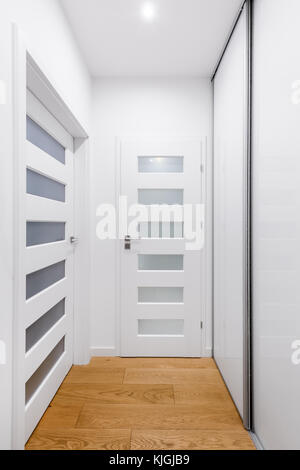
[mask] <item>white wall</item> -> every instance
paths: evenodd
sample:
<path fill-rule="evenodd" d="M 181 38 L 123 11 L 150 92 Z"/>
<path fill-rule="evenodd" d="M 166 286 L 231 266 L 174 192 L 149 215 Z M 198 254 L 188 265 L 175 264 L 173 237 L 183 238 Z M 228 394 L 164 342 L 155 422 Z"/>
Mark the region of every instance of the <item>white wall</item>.
<path fill-rule="evenodd" d="M 93 186 L 93 210 L 95 215 L 93 219 L 93 228 L 94 238 L 92 260 L 93 264 L 92 333 L 92 354 L 117 354 L 116 294 L 115 283 L 115 241 L 99 241 L 96 237 L 96 208 L 101 203 L 115 203 L 115 137 L 122 136 L 191 136 L 207 135 L 211 142 L 212 100 L 212 92 L 210 80 L 206 79 L 165 79 L 99 79 L 94 81 L 92 98 L 93 104 L 93 166 L 92 170 Z M 209 354 L 211 350 L 211 323 L 207 329 L 206 346 Z M 209 315 L 210 313 L 210 292 L 207 293 Z M 211 149 L 209 149 L 209 164 L 211 164 Z"/>
<path fill-rule="evenodd" d="M 0 0 L 1 16 L 8 22 L 17 24 L 30 49 L 38 59 L 47 73 L 48 77 L 78 120 L 88 130 L 90 121 L 90 77 L 87 69 L 82 59 L 78 48 L 61 6 L 59 0 Z"/>
<path fill-rule="evenodd" d="M 247 94 L 247 78 L 246 74 L 247 52 L 246 44 L 247 32 L 246 9 L 244 9 L 234 32 L 214 81 L 214 139 L 215 143 L 214 152 L 214 356 L 239 411 L 243 417 L 243 324 L 245 289 L 244 291 L 245 215 L 245 171 L 246 159 L 245 136 L 247 131 L 246 120 L 245 98 Z"/>
<path fill-rule="evenodd" d="M 292 343 L 300 338 L 300 59 L 300 30 L 299 26 L 300 10 L 300 0 L 256 0 L 254 7 L 254 97 L 253 110 L 254 114 L 253 157 L 254 198 L 253 203 L 253 284 L 254 365 L 254 429 L 266 449 L 300 449 L 300 364 L 292 363 L 292 354 L 297 352 L 292 349 Z M 295 360 L 300 359 L 300 341 Z"/>
<path fill-rule="evenodd" d="M 79 52 L 58 0 L 0 0 L 0 81 L 4 81 L 7 89 L 7 99 L 6 104 L 0 104 L 0 131 L 1 135 L 0 160 L 0 203 L 1 219 L 0 242 L 0 291 L 1 297 L 0 332 L 0 339 L 6 343 L 6 365 L 0 365 L 0 449 L 8 449 L 11 445 L 12 380 L 12 329 L 13 307 L 13 159 L 12 104 L 12 22 L 18 26 L 28 46 L 62 97 L 81 124 L 88 132 L 90 120 L 90 78 L 88 72 Z"/>
<path fill-rule="evenodd" d="M 9 25 L 4 22 L 0 15 L 0 82 L 0 88 L 0 134 L 1 138 L 0 155 L 0 207 L 1 217 L 0 240 L 0 292 L 1 298 L 0 321 L 0 339 L 6 346 L 6 361 L 1 355 L 1 343 L 0 347 L 0 448 L 1 450 L 10 448 L 11 442 L 12 385 L 12 321 L 13 299 L 12 285 L 13 273 L 13 233 L 12 229 L 13 217 L 13 203 L 12 180 L 13 175 L 12 160 L 12 142 L 11 138 L 12 128 L 11 83 L 10 84 L 11 62 L 11 47 L 2 48 L 2 45 L 9 44 L 11 33 Z M 4 91 L 5 85 L 7 97 L 5 102 L 1 96 Z"/>

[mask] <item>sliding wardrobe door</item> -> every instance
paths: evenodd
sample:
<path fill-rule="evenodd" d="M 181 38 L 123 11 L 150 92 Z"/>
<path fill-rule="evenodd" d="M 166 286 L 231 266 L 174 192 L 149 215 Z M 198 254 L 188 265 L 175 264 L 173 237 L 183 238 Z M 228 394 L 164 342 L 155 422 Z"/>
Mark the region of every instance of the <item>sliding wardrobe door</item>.
<path fill-rule="evenodd" d="M 244 338 L 245 320 L 247 313 L 247 140 L 248 120 L 247 116 L 248 84 L 248 6 L 245 4 L 214 79 L 214 357 L 247 428 L 249 424 L 247 373 L 248 375 L 247 357 Z"/>
<path fill-rule="evenodd" d="M 300 263 L 300 52 L 300 0 L 256 0 L 254 4 L 254 43 L 253 70 L 254 76 L 253 99 L 253 352 L 254 429 L 264 449 L 300 449 Z"/>

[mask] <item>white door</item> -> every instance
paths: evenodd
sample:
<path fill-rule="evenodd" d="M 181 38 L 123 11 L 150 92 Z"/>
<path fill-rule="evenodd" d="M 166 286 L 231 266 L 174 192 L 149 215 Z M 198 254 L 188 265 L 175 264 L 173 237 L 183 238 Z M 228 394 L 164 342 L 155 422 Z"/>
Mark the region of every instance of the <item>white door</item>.
<path fill-rule="evenodd" d="M 184 238 L 185 220 L 179 222 L 171 218 L 171 224 L 150 217 L 150 223 L 141 217 L 137 236 L 132 235 L 130 241 L 121 240 L 121 265 L 120 269 L 121 299 L 121 352 L 122 356 L 200 357 L 202 352 L 201 336 L 203 305 L 203 249 L 188 245 Z M 134 205 L 139 204 L 145 205 L 149 211 L 151 205 L 174 205 L 181 206 L 190 204 L 194 207 L 204 202 L 202 144 L 201 139 L 174 141 L 139 140 L 122 142 L 120 156 L 120 194 L 127 197 L 128 209 L 134 211 Z M 203 220 L 197 220 L 199 230 L 204 231 Z"/>
<path fill-rule="evenodd" d="M 18 219 L 19 225 L 19 240 L 18 301 L 17 312 L 19 335 L 17 358 L 18 431 L 24 435 L 19 437 L 19 442 L 28 439 L 72 365 L 73 357 L 73 256 L 74 245 L 70 242 L 73 235 L 73 139 L 60 124 L 28 90 L 27 95 L 26 139 L 20 172 L 20 198 Z"/>
<path fill-rule="evenodd" d="M 248 91 L 248 74 L 246 68 L 248 52 L 247 39 L 248 18 L 245 4 L 245 8 L 239 19 L 214 80 L 214 357 L 241 416 L 247 420 L 247 404 L 245 392 L 246 363 L 244 330 L 245 326 L 246 286 L 246 225 L 247 213 L 246 208 L 247 176 L 247 149 L 245 144 L 247 141 L 246 98 Z"/>

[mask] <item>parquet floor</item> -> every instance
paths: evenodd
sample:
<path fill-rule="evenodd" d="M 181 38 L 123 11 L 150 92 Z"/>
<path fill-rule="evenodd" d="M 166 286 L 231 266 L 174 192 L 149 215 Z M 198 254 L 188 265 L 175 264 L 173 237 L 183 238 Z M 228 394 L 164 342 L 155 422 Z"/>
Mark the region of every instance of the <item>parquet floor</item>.
<path fill-rule="evenodd" d="M 160 359 L 142 358 L 132 359 L 116 358 L 93 358 L 89 366 L 74 366 L 66 378 L 27 444 L 27 450 L 210 450 L 252 450 L 254 446 L 248 434 L 244 429 L 240 418 L 218 371 L 212 359 Z"/>

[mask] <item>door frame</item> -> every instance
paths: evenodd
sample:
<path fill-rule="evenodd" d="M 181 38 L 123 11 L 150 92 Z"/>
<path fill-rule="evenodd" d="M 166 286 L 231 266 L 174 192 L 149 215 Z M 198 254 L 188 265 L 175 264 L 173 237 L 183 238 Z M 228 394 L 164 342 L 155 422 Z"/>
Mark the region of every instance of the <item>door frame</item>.
<path fill-rule="evenodd" d="M 201 158 L 203 167 L 203 198 L 205 205 L 205 231 L 204 260 L 202 268 L 204 298 L 202 305 L 202 317 L 198 319 L 203 322 L 203 326 L 199 340 L 202 346 L 201 357 L 212 357 L 212 278 L 211 273 L 212 251 L 211 239 L 212 235 L 212 215 L 211 211 L 212 191 L 212 170 L 211 159 L 209 158 L 210 150 L 208 143 L 208 136 L 203 136 L 202 141 L 202 154 Z M 119 219 L 118 202 L 121 195 L 121 171 L 122 143 L 129 140 L 147 140 L 152 139 L 159 142 L 173 141 L 178 143 L 182 142 L 199 140 L 199 136 L 185 136 L 181 137 L 175 136 L 156 136 L 124 135 L 115 137 L 115 206 L 117 210 L 116 224 L 117 234 L 119 233 Z M 121 330 L 122 326 L 121 311 L 121 251 L 123 247 L 123 240 L 119 240 L 117 235 L 116 242 L 116 252 L 115 269 L 116 275 L 115 279 L 116 303 L 116 321 L 115 342 L 116 348 L 114 352 L 114 356 L 121 356 Z"/>
<path fill-rule="evenodd" d="M 90 306 L 90 278 L 91 274 L 90 259 L 91 234 L 89 229 L 91 217 L 90 193 L 89 136 L 87 131 L 76 118 L 57 90 L 55 83 L 49 79 L 49 75 L 46 68 L 23 37 L 22 33 L 17 26 L 13 24 L 13 156 L 13 162 L 14 174 L 13 178 L 14 236 L 13 244 L 14 250 L 14 281 L 13 292 L 14 296 L 13 317 L 13 374 L 12 445 L 13 449 L 23 449 L 25 432 L 24 407 L 23 393 L 24 385 L 21 381 L 18 371 L 20 364 L 20 354 L 24 354 L 24 330 L 22 320 L 22 313 L 18 304 L 20 282 L 17 275 L 20 257 L 20 235 L 25 229 L 20 225 L 21 195 L 24 190 L 21 183 L 21 159 L 24 145 L 24 121 L 26 117 L 26 96 L 28 88 L 63 126 L 74 139 L 74 212 L 76 216 L 74 220 L 74 234 L 79 238 L 79 242 L 74 253 L 74 281 L 73 364 L 88 364 L 90 360 L 90 332 L 89 328 Z"/>

